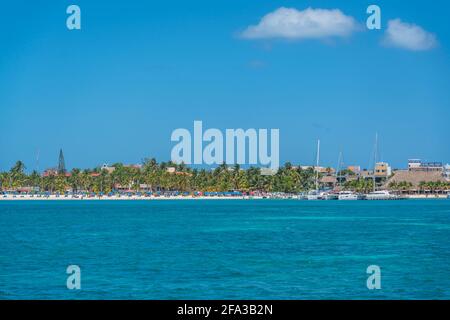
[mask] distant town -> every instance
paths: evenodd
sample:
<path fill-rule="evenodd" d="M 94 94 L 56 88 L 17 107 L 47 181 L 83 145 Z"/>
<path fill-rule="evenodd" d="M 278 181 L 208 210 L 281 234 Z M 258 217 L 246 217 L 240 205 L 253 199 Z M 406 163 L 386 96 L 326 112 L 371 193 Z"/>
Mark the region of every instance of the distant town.
<path fill-rule="evenodd" d="M 8 172 L 0 172 L 0 189 L 3 195 L 32 195 L 36 194 L 79 195 L 90 197 L 102 197 L 114 194 L 153 195 L 176 195 L 193 196 L 218 195 L 228 196 L 239 195 L 298 194 L 321 190 L 338 193 L 344 191 L 366 194 L 378 190 L 387 190 L 395 194 L 414 197 L 447 196 L 450 190 L 450 165 L 439 162 L 426 162 L 419 159 L 411 159 L 407 161 L 405 169 L 393 170 L 387 162 L 377 162 L 372 170 L 364 169 L 357 165 L 346 166 L 342 168 L 335 168 L 319 166 L 304 166 L 287 163 L 276 171 L 269 168 L 251 167 L 245 170 L 238 165 L 230 166 L 224 164 L 212 169 L 195 169 L 182 164 L 167 162 L 157 163 L 155 159 L 145 159 L 141 164 L 104 164 L 92 169 L 78 169 L 66 170 L 64 155 L 61 149 L 57 166 L 47 169 L 41 173 L 36 171 L 29 174 L 25 173 L 25 164 L 19 160 Z"/>

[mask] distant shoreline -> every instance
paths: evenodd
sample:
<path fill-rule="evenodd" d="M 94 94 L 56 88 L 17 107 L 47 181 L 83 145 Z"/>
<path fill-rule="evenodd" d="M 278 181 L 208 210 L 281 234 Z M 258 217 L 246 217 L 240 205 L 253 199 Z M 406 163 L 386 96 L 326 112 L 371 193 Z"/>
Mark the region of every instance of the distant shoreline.
<path fill-rule="evenodd" d="M 40 200 L 45 201 L 80 201 L 85 200 L 106 201 L 104 200 L 118 201 L 133 200 L 140 201 L 163 200 L 241 200 L 264 199 L 268 199 L 268 197 L 258 196 L 216 196 L 184 196 L 180 195 L 168 196 L 147 196 L 129 195 L 97 196 L 78 196 L 50 195 L 33 196 L 31 195 L 12 195 L 10 194 L 5 197 L 0 195 L 0 201 L 36 201 Z M 290 198 L 297 199 L 297 196 L 291 196 Z M 276 199 L 278 198 L 272 197 L 270 199 Z"/>
<path fill-rule="evenodd" d="M 152 196 L 151 197 L 127 196 L 115 196 L 107 197 L 109 196 L 97 197 L 70 197 L 50 195 L 50 196 L 33 197 L 28 195 L 20 196 L 21 195 L 12 196 L 8 195 L 7 197 L 0 197 L 0 201 L 153 201 L 176 200 L 296 200 L 309 201 L 300 199 L 300 196 L 295 195 L 284 197 L 273 197 L 251 196 L 173 196 L 160 196 L 156 197 Z M 434 195 L 430 196 L 426 195 L 409 195 L 411 196 L 406 196 L 407 200 L 420 199 L 426 200 L 441 199 L 447 199 L 447 195 Z M 318 201 L 334 201 L 332 200 L 315 200 Z M 361 200 L 364 201 L 374 201 L 372 200 Z M 382 201 L 381 199 L 376 201 Z"/>

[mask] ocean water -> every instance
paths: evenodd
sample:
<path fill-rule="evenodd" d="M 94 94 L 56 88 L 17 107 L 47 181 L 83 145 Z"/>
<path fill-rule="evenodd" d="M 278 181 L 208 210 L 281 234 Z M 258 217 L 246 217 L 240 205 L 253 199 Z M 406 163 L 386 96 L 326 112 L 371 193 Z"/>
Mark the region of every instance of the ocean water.
<path fill-rule="evenodd" d="M 373 201 L 344 202 L 322 201 L 317 202 L 266 200 L 256 201 L 228 200 L 166 201 L 0 201 L 0 298 L 5 299 L 450 299 L 450 200 Z M 368 276 L 366 270 L 369 265 L 378 265 L 381 269 L 381 290 L 368 290 L 366 284 Z M 66 268 L 70 265 L 78 265 L 81 269 L 81 290 L 68 290 Z"/>

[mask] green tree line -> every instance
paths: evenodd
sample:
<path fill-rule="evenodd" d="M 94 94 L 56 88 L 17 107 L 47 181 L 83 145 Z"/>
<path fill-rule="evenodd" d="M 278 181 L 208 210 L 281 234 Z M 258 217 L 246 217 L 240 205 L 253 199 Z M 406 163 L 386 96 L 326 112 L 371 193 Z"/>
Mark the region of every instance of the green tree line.
<path fill-rule="evenodd" d="M 145 159 L 140 167 L 126 166 L 120 163 L 113 164 L 114 171 L 110 172 L 99 167 L 92 169 L 72 169 L 69 174 L 52 174 L 44 176 L 35 171 L 25 174 L 26 167 L 22 161 L 18 161 L 9 171 L 0 173 L 0 187 L 2 191 L 24 188 L 32 188 L 42 191 L 65 193 L 67 190 L 108 193 L 116 190 L 118 186 L 138 192 L 143 190 L 142 186 L 146 185 L 145 191 L 220 192 L 235 190 L 246 192 L 256 191 L 293 193 L 304 192 L 314 189 L 316 175 L 313 168 L 303 169 L 299 167 L 295 167 L 290 163 L 281 166 L 275 175 L 261 175 L 261 168 L 251 167 L 243 170 L 238 164 L 231 167 L 223 164 L 212 170 L 191 168 L 183 164 L 177 164 L 170 162 L 163 162 L 159 163 L 154 159 Z M 365 193 L 371 192 L 373 188 L 373 180 L 360 178 L 346 181 L 344 176 L 344 181 L 339 185 L 342 189 Z M 418 187 L 419 191 L 430 192 L 450 189 L 450 182 L 421 182 Z M 418 188 L 407 182 L 395 182 L 388 185 L 389 189 L 407 192 Z M 175 172 L 168 172 L 169 167 L 175 168 Z"/>
<path fill-rule="evenodd" d="M 191 192 L 195 191 L 208 192 L 221 192 L 235 190 L 246 192 L 254 191 L 277 192 L 295 193 L 308 190 L 314 187 L 315 174 L 313 167 L 305 170 L 287 163 L 273 175 L 262 175 L 260 168 L 253 167 L 243 170 L 238 164 L 231 167 L 223 164 L 212 170 L 191 168 L 183 164 L 177 164 L 170 162 L 157 163 L 156 159 L 145 159 L 141 167 L 126 166 L 120 163 L 113 164 L 114 169 L 111 173 L 104 169 L 98 168 L 81 170 L 76 168 L 70 171 L 70 174 L 54 174 L 43 176 L 35 171 L 29 174 L 25 173 L 25 164 L 19 160 L 10 171 L 0 173 L 0 184 L 2 190 L 15 190 L 26 187 L 39 188 L 40 191 L 58 192 L 63 193 L 68 190 L 79 191 L 100 192 L 107 193 L 115 190 L 118 185 L 135 191 L 141 191 L 141 186 L 146 185 L 150 191 L 174 191 Z M 169 167 L 175 168 L 175 172 L 168 172 Z"/>

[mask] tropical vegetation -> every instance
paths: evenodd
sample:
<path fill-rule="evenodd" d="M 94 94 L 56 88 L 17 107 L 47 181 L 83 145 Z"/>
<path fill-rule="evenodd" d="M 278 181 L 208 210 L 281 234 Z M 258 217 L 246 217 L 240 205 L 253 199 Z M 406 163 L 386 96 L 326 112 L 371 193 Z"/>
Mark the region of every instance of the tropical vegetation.
<path fill-rule="evenodd" d="M 100 167 L 92 169 L 81 170 L 76 168 L 65 174 L 58 173 L 42 175 L 35 171 L 28 175 L 25 172 L 25 165 L 19 160 L 10 171 L 0 173 L 0 185 L 2 190 L 15 190 L 26 188 L 34 190 L 63 193 L 69 190 L 76 192 L 98 192 L 107 193 L 119 190 L 138 191 L 174 191 L 191 192 L 195 191 L 206 192 L 214 192 L 236 190 L 245 192 L 256 191 L 295 193 L 310 189 L 314 186 L 315 173 L 313 168 L 304 170 L 287 163 L 273 175 L 261 175 L 261 168 L 251 167 L 244 170 L 238 165 L 231 167 L 223 164 L 212 170 L 190 168 L 184 164 L 177 164 L 170 162 L 157 163 L 155 159 L 145 159 L 141 166 L 128 166 L 118 163 L 112 165 L 113 170 L 105 170 Z"/>
<path fill-rule="evenodd" d="M 107 193 L 121 190 L 138 192 L 143 191 L 218 192 L 222 192 L 234 190 L 244 192 L 258 191 L 263 192 L 276 192 L 293 193 L 304 192 L 315 188 L 316 173 L 312 167 L 305 169 L 295 166 L 288 162 L 273 175 L 263 175 L 260 168 L 252 167 L 243 170 L 239 165 L 230 166 L 223 164 L 212 170 L 191 168 L 183 164 L 176 164 L 169 161 L 159 163 L 154 159 L 144 159 L 141 166 L 128 166 L 121 163 L 116 163 L 106 169 L 101 167 L 83 170 L 75 168 L 68 172 L 62 173 L 55 170 L 43 175 L 35 171 L 27 174 L 25 164 L 19 160 L 8 172 L 0 172 L 0 190 L 4 191 L 27 190 L 27 192 L 40 191 L 64 193 L 68 191 L 81 192 Z M 372 179 L 357 178 L 345 172 L 340 172 L 341 177 L 339 185 L 341 189 L 350 190 L 363 193 L 367 193 L 373 190 L 373 183 Z M 419 192 L 423 193 L 450 190 L 450 182 L 421 182 L 418 187 Z M 393 182 L 388 185 L 389 189 L 401 192 L 409 192 L 418 189 L 408 182 Z M 319 179 L 324 175 L 320 174 Z"/>

